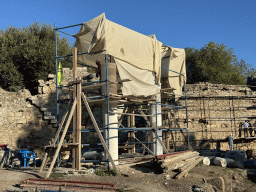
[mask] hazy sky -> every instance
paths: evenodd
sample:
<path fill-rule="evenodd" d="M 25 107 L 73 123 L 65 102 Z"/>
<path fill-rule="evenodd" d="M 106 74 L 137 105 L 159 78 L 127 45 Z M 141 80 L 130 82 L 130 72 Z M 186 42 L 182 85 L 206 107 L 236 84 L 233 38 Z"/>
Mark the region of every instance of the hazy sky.
<path fill-rule="evenodd" d="M 239 60 L 242 59 L 256 68 L 255 56 L 256 48 L 255 49 L 256 41 L 256 17 L 256 1 L 250 0 L 183 0 L 176 1 L 170 0 L 125 0 L 110 0 L 106 1 L 100 0 L 69 0 L 6 0 L 0 0 L 0 29 L 5 29 L 9 26 L 21 27 L 28 26 L 33 22 L 37 22 L 51 24 L 60 27 L 82 23 L 87 21 L 105 12 L 107 19 L 141 33 L 146 35 L 155 34 L 158 40 L 167 45 L 178 48 L 192 47 L 196 48 L 200 48 L 211 41 L 221 44 L 222 43 L 228 47 L 233 49 Z M 76 27 L 65 31 L 73 34 L 78 32 L 79 28 Z M 69 39 L 74 42 L 74 39 Z"/>

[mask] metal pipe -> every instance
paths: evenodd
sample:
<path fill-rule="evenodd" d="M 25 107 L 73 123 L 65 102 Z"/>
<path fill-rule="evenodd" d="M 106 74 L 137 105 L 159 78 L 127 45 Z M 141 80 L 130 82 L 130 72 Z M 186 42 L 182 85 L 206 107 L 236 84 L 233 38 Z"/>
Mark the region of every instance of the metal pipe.
<path fill-rule="evenodd" d="M 144 146 L 142 147 L 145 147 L 151 154 L 155 155 L 150 149 L 143 144 L 140 140 L 135 137 L 134 136 L 135 140 L 136 140 Z M 135 142 L 134 141 L 134 143 L 135 143 Z"/>
<path fill-rule="evenodd" d="M 73 35 L 59 30 L 57 31 L 67 35 L 73 36 Z"/>
<path fill-rule="evenodd" d="M 56 101 L 58 101 L 58 96 L 59 98 L 58 91 L 58 69 L 59 71 L 58 64 L 58 60 L 57 56 L 58 58 L 57 47 L 57 30 L 54 30 L 55 34 L 54 32 L 55 36 L 55 54 L 56 70 Z M 59 104 L 60 103 L 56 102 L 56 112 L 57 126 L 57 130 L 59 127 Z M 59 158 L 59 154 L 57 157 L 57 167 L 59 167 L 59 162 L 58 164 Z M 59 143 L 59 138 L 58 136 L 56 143 L 57 142 L 58 145 Z M 56 29 L 55 23 L 54 25 L 55 29 Z"/>
<path fill-rule="evenodd" d="M 108 143 L 107 141 L 108 151 L 110 147 L 109 145 L 110 141 L 109 143 L 109 97 L 108 82 L 108 56 L 109 55 L 105 54 L 105 58 L 106 72 L 106 91 L 107 107 L 107 133 Z M 108 161 L 108 170 L 110 169 L 109 158 L 107 159 Z"/>
<path fill-rule="evenodd" d="M 84 24 L 82 23 L 78 24 L 77 24 L 64 27 L 58 28 L 56 28 L 56 30 L 68 28 L 82 25 Z"/>
<path fill-rule="evenodd" d="M 157 102 L 156 103 L 156 104 L 170 107 L 183 109 L 184 108 L 186 107 L 176 106 L 172 105 L 164 104 Z"/>
<path fill-rule="evenodd" d="M 184 76 L 184 74 L 177 72 L 167 68 L 163 67 L 160 68 L 162 68 L 173 72 L 181 75 Z"/>
<path fill-rule="evenodd" d="M 81 65 L 95 69 L 97 68 L 86 64 L 80 63 L 78 62 L 77 64 Z M 72 61 L 61 58 L 58 58 L 58 59 L 69 62 L 73 62 Z"/>

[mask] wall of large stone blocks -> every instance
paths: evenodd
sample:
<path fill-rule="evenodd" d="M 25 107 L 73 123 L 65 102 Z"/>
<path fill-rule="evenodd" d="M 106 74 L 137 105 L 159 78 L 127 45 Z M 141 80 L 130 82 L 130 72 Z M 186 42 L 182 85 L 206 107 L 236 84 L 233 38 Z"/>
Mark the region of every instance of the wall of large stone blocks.
<path fill-rule="evenodd" d="M 49 144 L 49 141 L 55 136 L 57 119 L 56 118 L 56 82 L 55 75 L 49 74 L 47 81 L 41 80 L 38 81 L 38 95 L 31 95 L 28 89 L 21 90 L 18 92 L 10 92 L 0 89 L 0 144 L 6 144 L 13 149 L 30 147 L 34 147 L 36 146 L 41 147 Z M 68 82 L 72 80 L 72 70 L 68 68 L 63 68 L 63 74 L 64 80 L 62 85 L 68 85 Z M 68 98 L 72 92 L 64 89 L 59 89 L 59 97 L 63 99 Z M 83 77 L 88 75 L 87 69 L 83 67 L 78 67 L 78 77 Z M 67 104 L 60 104 L 59 119 L 61 120 L 66 108 Z M 99 113 L 100 109 L 96 108 L 94 113 Z M 84 114 L 85 119 L 87 114 Z M 101 117 L 103 115 L 97 115 Z"/>
<path fill-rule="evenodd" d="M 191 144 L 196 148 L 204 143 L 204 140 L 215 139 L 225 139 L 232 133 L 235 139 L 239 137 L 239 124 L 245 122 L 243 121 L 248 120 L 253 124 L 256 119 L 256 92 L 245 86 L 226 85 L 205 83 L 198 83 L 200 84 L 187 85 L 187 107 L 189 134 Z M 175 119 L 178 119 L 180 127 L 187 127 L 186 118 L 186 109 L 180 109 L 174 113 Z M 254 148 L 255 143 L 253 142 L 249 144 L 236 144 L 234 149 L 241 150 L 245 150 Z M 185 107 L 185 98 L 181 98 L 175 103 Z M 228 145 L 227 142 L 223 142 L 220 147 L 224 150 L 228 149 Z M 207 145 L 208 148 L 216 148 L 216 141 Z M 244 132 L 242 132 L 242 137 L 244 137 Z M 182 137 L 179 133 L 180 141 Z M 254 136 L 254 131 L 251 135 Z"/>

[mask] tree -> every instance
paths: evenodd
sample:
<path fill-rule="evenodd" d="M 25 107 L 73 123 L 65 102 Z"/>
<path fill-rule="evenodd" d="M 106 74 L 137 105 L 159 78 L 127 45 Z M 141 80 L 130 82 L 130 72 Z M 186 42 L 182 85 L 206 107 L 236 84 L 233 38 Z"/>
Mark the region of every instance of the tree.
<path fill-rule="evenodd" d="M 13 27 L 9 27 L 5 30 L 0 30 L 0 86 L 5 89 L 10 90 L 17 89 L 24 87 L 29 89 L 33 95 L 37 93 L 38 80 L 41 79 L 46 80 L 49 73 L 55 73 L 55 38 L 53 26 L 45 24 L 41 25 L 38 23 L 34 23 L 27 27 L 19 28 Z M 71 54 L 71 49 L 67 39 L 65 38 L 61 38 L 58 34 L 57 38 L 58 42 L 58 55 L 66 55 Z M 63 66 L 68 67 L 71 65 L 67 62 L 63 62 Z"/>
<path fill-rule="evenodd" d="M 254 69 L 248 64 L 247 64 L 242 60 L 238 62 L 237 58 L 234 54 L 233 50 L 228 48 L 223 44 L 217 44 L 213 42 L 209 42 L 206 46 L 201 48 L 200 50 L 192 48 L 185 48 L 186 52 L 187 79 L 187 83 L 195 83 L 200 81 L 204 82 L 206 81 L 211 83 L 220 84 L 244 84 L 247 76 L 255 73 L 255 69 Z"/>

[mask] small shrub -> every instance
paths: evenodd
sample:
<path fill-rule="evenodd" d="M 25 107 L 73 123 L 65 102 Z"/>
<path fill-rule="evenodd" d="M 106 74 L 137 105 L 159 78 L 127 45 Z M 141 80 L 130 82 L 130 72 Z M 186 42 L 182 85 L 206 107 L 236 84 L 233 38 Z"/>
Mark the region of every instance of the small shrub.
<path fill-rule="evenodd" d="M 52 173 L 49 178 L 50 179 L 59 179 L 65 176 L 64 175 L 63 173 Z"/>
<path fill-rule="evenodd" d="M 214 171 L 209 171 L 209 173 L 214 174 Z"/>
<path fill-rule="evenodd" d="M 99 169 L 95 171 L 95 174 L 99 176 L 116 176 L 117 175 L 115 170 L 113 169 L 112 169 L 109 171 L 108 171 L 104 169 Z"/>

